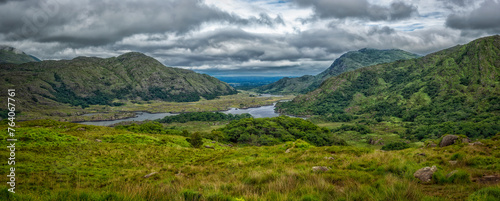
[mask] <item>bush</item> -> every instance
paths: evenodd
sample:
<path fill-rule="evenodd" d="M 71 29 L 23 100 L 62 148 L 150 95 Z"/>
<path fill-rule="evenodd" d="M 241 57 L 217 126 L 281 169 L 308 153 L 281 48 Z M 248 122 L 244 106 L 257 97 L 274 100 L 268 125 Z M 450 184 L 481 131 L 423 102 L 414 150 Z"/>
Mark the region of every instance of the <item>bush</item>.
<path fill-rule="evenodd" d="M 198 132 L 194 132 L 196 133 L 193 133 L 189 139 L 187 139 L 190 144 L 194 147 L 196 148 L 200 148 L 203 144 L 203 139 L 200 133 Z"/>
<path fill-rule="evenodd" d="M 390 143 L 386 145 L 385 145 L 380 149 L 388 151 L 389 150 L 400 150 L 405 149 L 410 147 L 409 144 L 402 142 L 393 142 L 395 143 Z"/>
<path fill-rule="evenodd" d="M 497 201 L 500 196 L 500 188 L 496 187 L 489 187 L 478 190 L 469 196 L 468 201 Z"/>
<path fill-rule="evenodd" d="M 183 196 L 185 201 L 197 201 L 201 200 L 202 194 L 196 191 L 191 190 L 187 189 L 188 190 L 183 190 L 182 193 Z"/>
<path fill-rule="evenodd" d="M 454 174 L 448 177 L 441 171 L 438 171 L 433 174 L 433 180 L 438 184 L 447 184 L 445 183 L 461 184 L 469 183 L 471 182 L 470 177 L 470 175 L 466 172 L 462 170 L 457 170 Z"/>

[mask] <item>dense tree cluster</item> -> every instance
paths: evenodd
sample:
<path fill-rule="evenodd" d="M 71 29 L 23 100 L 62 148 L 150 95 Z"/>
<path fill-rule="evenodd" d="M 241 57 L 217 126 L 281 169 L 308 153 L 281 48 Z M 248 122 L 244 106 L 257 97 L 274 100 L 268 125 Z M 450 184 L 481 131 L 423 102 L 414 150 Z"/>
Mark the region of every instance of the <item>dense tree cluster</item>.
<path fill-rule="evenodd" d="M 183 123 L 191 121 L 218 121 L 237 120 L 245 118 L 249 118 L 252 117 L 251 115 L 246 113 L 233 115 L 234 114 L 227 114 L 219 112 L 193 112 L 191 113 L 182 113 L 178 115 L 172 116 L 167 116 L 162 119 L 158 120 L 161 123 L 169 123 L 178 122 Z"/>
<path fill-rule="evenodd" d="M 328 129 L 320 127 L 308 121 L 298 118 L 293 118 L 285 116 L 279 116 L 281 117 L 265 118 L 249 118 L 232 121 L 225 127 L 215 130 L 224 134 L 225 140 L 233 142 L 243 143 L 257 145 L 273 145 L 288 141 L 294 141 L 297 139 L 301 139 L 310 143 L 316 146 L 346 145 L 345 141 L 338 138 L 331 133 Z"/>

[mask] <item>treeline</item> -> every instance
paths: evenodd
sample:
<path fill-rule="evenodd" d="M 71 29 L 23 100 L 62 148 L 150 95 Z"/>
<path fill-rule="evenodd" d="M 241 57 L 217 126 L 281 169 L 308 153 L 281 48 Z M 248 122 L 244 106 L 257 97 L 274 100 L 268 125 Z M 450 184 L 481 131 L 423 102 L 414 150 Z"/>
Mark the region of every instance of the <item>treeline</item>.
<path fill-rule="evenodd" d="M 176 122 L 183 123 L 191 121 L 221 121 L 236 120 L 253 117 L 251 115 L 247 113 L 233 115 L 235 114 L 227 114 L 219 112 L 194 112 L 190 113 L 182 113 L 178 115 L 172 116 L 167 116 L 162 119 L 158 120 L 157 121 L 161 123 L 171 123 Z"/>
<path fill-rule="evenodd" d="M 224 140 L 235 143 L 241 143 L 255 145 L 274 145 L 288 141 L 294 141 L 297 139 L 301 139 L 316 146 L 346 145 L 345 141 L 336 137 L 333 133 L 326 128 L 319 127 L 311 122 L 298 118 L 293 118 L 285 116 L 279 116 L 281 117 L 265 118 L 249 118 L 233 121 L 224 127 L 211 132 L 213 133 L 222 135 Z"/>
<path fill-rule="evenodd" d="M 399 134 L 403 137 L 412 140 L 432 139 L 436 139 L 440 137 L 445 134 L 460 134 L 465 135 L 470 138 L 489 138 L 494 136 L 500 132 L 500 116 L 490 114 L 484 114 L 466 121 L 451 122 L 447 122 L 432 124 L 424 124 L 421 122 L 417 122 L 411 123 L 407 125 L 407 129 L 405 133 Z"/>

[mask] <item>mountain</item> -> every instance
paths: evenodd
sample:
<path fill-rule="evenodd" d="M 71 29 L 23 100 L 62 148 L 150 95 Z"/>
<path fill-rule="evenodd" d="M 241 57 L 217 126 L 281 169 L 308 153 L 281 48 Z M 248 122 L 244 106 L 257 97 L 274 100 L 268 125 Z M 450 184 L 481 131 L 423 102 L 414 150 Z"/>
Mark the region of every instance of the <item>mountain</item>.
<path fill-rule="evenodd" d="M 304 95 L 297 96 L 293 101 L 277 104 L 277 110 L 282 113 L 297 115 L 320 115 L 331 121 L 351 121 L 356 118 L 381 121 L 396 121 L 413 122 L 406 134 L 414 134 L 419 139 L 434 137 L 448 133 L 454 133 L 465 134 L 470 137 L 484 137 L 491 136 L 500 131 L 500 36 L 496 35 L 475 40 L 465 45 L 460 45 L 419 58 L 399 61 L 371 66 L 344 73 L 328 79 L 317 89 Z"/>
<path fill-rule="evenodd" d="M 315 89 L 320 86 L 321 83 L 328 78 L 338 75 L 344 72 L 351 71 L 363 67 L 383 63 L 393 62 L 397 60 L 410 59 L 419 57 L 418 55 L 397 49 L 382 50 L 365 48 L 357 51 L 351 51 L 344 54 L 333 62 L 330 67 L 321 73 L 315 76 L 307 75 L 296 78 L 284 78 L 276 82 L 264 86 L 257 89 L 258 92 L 263 93 L 277 93 L 281 94 L 298 93 L 306 93 Z"/>
<path fill-rule="evenodd" d="M 114 99 L 144 100 L 185 101 L 196 101 L 203 97 L 207 99 L 212 99 L 220 95 L 233 94 L 237 92 L 226 83 L 222 82 L 215 78 L 205 74 L 199 74 L 189 70 L 167 67 L 155 59 L 141 53 L 133 52 L 110 58 L 80 57 L 69 60 L 33 62 L 22 64 L 0 64 L 0 81 L 2 90 L 6 91 L 6 87 L 16 89 L 26 107 L 38 107 L 33 105 L 42 105 L 53 104 L 53 101 L 60 103 L 68 103 L 72 105 L 80 105 L 84 107 L 95 104 L 106 104 L 111 105 Z"/>
<path fill-rule="evenodd" d="M 41 61 L 37 58 L 31 55 L 29 55 L 15 48 L 8 46 L 0 45 L 0 63 L 11 63 L 18 64 L 30 62 L 38 62 Z"/>

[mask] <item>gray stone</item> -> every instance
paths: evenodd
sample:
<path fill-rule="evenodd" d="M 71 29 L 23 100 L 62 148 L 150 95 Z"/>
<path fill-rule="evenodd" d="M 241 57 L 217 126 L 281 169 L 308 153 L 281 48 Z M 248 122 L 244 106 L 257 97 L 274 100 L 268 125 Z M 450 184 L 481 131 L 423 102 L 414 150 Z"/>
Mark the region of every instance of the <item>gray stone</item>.
<path fill-rule="evenodd" d="M 457 161 L 450 161 L 448 162 L 452 165 L 456 165 L 457 163 Z"/>
<path fill-rule="evenodd" d="M 431 166 L 433 167 L 425 167 L 418 170 L 414 173 L 414 177 L 419 179 L 423 182 L 430 182 L 434 173 L 435 172 L 437 171 L 437 167 L 435 166 Z"/>
<path fill-rule="evenodd" d="M 102 140 L 97 139 L 94 141 L 98 142 L 102 142 Z"/>
<path fill-rule="evenodd" d="M 312 166 L 312 170 L 315 172 L 324 172 L 329 170 L 331 168 L 329 168 L 325 166 L 314 166 L 313 168 Z"/>
<path fill-rule="evenodd" d="M 445 136 L 444 136 L 439 145 L 441 147 L 449 146 L 450 145 L 454 144 L 455 142 L 458 138 L 458 136 L 454 135 L 447 135 Z"/>

